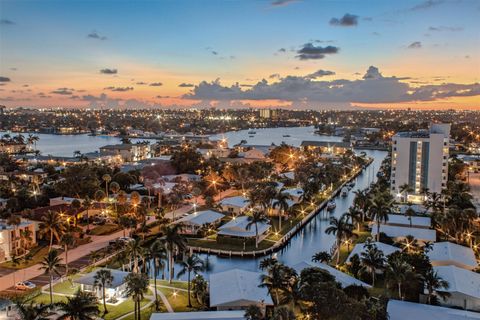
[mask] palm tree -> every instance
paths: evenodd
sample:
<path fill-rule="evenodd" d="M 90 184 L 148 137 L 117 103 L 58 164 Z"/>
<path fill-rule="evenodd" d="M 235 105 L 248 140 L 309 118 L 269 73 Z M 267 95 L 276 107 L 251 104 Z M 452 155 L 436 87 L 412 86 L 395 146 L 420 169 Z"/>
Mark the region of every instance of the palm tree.
<path fill-rule="evenodd" d="M 281 232 L 282 228 L 281 226 L 283 214 L 290 208 L 288 200 L 291 200 L 291 195 L 286 192 L 284 188 L 281 188 L 275 195 L 273 206 L 274 209 L 278 207 L 279 209 L 279 232 Z"/>
<path fill-rule="evenodd" d="M 95 201 L 100 202 L 101 202 L 105 199 L 106 195 L 103 191 L 104 190 L 99 189 L 95 192 L 94 197 Z"/>
<path fill-rule="evenodd" d="M 395 283 L 398 289 L 398 295 L 399 299 L 403 300 L 402 291 L 402 286 L 408 278 L 412 271 L 412 266 L 400 257 L 397 257 L 390 260 L 387 265 L 386 270 L 386 276 L 389 281 Z"/>
<path fill-rule="evenodd" d="M 102 179 L 105 183 L 105 194 L 108 201 L 109 193 L 108 195 L 109 183 L 110 183 L 112 179 L 110 175 L 108 174 L 104 174 L 102 177 Z"/>
<path fill-rule="evenodd" d="M 326 234 L 331 234 L 336 235 L 336 253 L 337 257 L 336 262 L 337 266 L 339 264 L 341 244 L 342 240 L 350 239 L 354 235 L 352 230 L 354 226 L 346 221 L 348 220 L 347 214 L 343 214 L 339 219 L 332 217 L 330 219 L 330 225 L 325 231 Z"/>
<path fill-rule="evenodd" d="M 153 242 L 149 248 L 149 254 L 152 260 L 153 269 L 154 283 L 154 290 L 156 307 L 157 311 L 159 309 L 159 305 L 157 287 L 157 282 L 158 268 L 162 268 L 164 276 L 164 271 L 165 263 L 164 261 L 168 259 L 167 252 L 164 243 L 158 239 Z"/>
<path fill-rule="evenodd" d="M 110 286 L 114 278 L 110 270 L 106 269 L 102 269 L 97 271 L 94 277 L 94 286 L 100 288 L 102 291 L 102 295 L 104 310 L 104 315 L 108 313 L 108 311 L 106 305 L 106 294 L 105 290 L 107 286 Z"/>
<path fill-rule="evenodd" d="M 63 314 L 56 319 L 60 320 L 96 320 L 100 312 L 97 299 L 95 295 L 89 292 L 82 291 L 79 289 L 73 297 L 67 297 L 67 300 L 64 302 L 57 303 L 58 308 Z"/>
<path fill-rule="evenodd" d="M 268 258 L 266 258 L 261 261 L 259 265 L 260 270 L 267 270 L 279 262 L 278 261 L 276 258 L 272 257 Z"/>
<path fill-rule="evenodd" d="M 65 254 L 65 273 L 68 277 L 68 250 L 69 246 L 74 246 L 76 239 L 74 235 L 70 232 L 67 232 L 62 235 L 60 243 L 64 246 Z"/>
<path fill-rule="evenodd" d="M 411 206 L 412 206 L 412 203 L 408 203 L 408 207 L 405 211 L 405 216 L 407 216 L 409 221 L 410 227 L 412 227 L 412 217 L 416 215 L 416 213 Z"/>
<path fill-rule="evenodd" d="M 362 215 L 362 222 L 364 222 L 366 213 L 368 209 L 371 202 L 371 200 L 366 190 L 358 190 L 354 192 L 355 196 L 354 203 L 354 207 L 358 208 L 361 211 Z"/>
<path fill-rule="evenodd" d="M 254 224 L 255 228 L 255 235 L 256 233 L 255 240 L 255 245 L 257 249 L 258 247 L 258 242 L 259 238 L 258 233 L 258 224 L 261 223 L 267 223 L 268 219 L 265 217 L 264 213 L 258 210 L 254 210 L 247 218 L 248 222 L 246 226 L 246 230 L 250 230 L 250 229 Z"/>
<path fill-rule="evenodd" d="M 357 208 L 354 206 L 352 207 L 350 207 L 347 213 L 347 215 L 350 220 L 352 224 L 357 224 L 357 231 L 360 232 L 360 224 L 361 226 L 363 216 L 362 211 L 361 211 Z"/>
<path fill-rule="evenodd" d="M 267 274 L 262 274 L 260 278 L 261 282 L 262 283 L 258 286 L 267 288 L 270 294 L 274 300 L 275 305 L 281 305 L 282 301 L 283 294 L 288 290 L 289 286 L 296 274 L 294 270 L 280 263 L 276 263 L 267 270 Z"/>
<path fill-rule="evenodd" d="M 41 219 L 42 220 L 41 225 L 41 229 L 43 233 L 48 234 L 50 238 L 49 243 L 49 251 L 53 250 L 52 249 L 53 242 L 54 236 L 57 241 L 61 241 L 60 240 L 65 228 L 64 224 L 58 212 L 49 210 Z"/>
<path fill-rule="evenodd" d="M 144 297 L 148 290 L 149 280 L 147 275 L 142 273 L 131 273 L 125 278 L 126 282 L 126 292 L 127 296 L 131 296 L 134 301 L 134 307 L 135 320 L 141 320 L 140 303 Z"/>
<path fill-rule="evenodd" d="M 44 274 L 47 274 L 49 277 L 50 302 L 50 304 L 53 304 L 53 292 L 52 287 L 53 277 L 55 274 L 59 276 L 60 276 L 60 268 L 62 267 L 61 260 L 57 251 L 58 250 L 52 250 L 48 252 L 47 256 L 44 257 L 40 264 L 42 266 L 38 269 L 44 271 Z"/>
<path fill-rule="evenodd" d="M 25 252 L 26 252 L 29 247 L 30 249 L 33 239 L 32 237 L 33 233 L 29 228 L 26 228 L 20 231 L 20 236 L 22 240 L 24 253 Z"/>
<path fill-rule="evenodd" d="M 190 292 L 191 284 L 191 274 L 192 272 L 196 275 L 200 272 L 205 270 L 205 264 L 203 260 L 195 254 L 193 254 L 188 256 L 186 260 L 182 261 L 180 264 L 182 269 L 180 271 L 177 275 L 177 277 L 180 277 L 187 273 L 188 293 L 188 307 L 192 308 L 191 301 L 191 296 Z"/>
<path fill-rule="evenodd" d="M 93 202 L 88 196 L 85 196 L 85 197 L 83 200 L 82 204 L 86 211 L 87 221 L 87 233 L 89 233 L 90 229 L 90 223 L 89 210 L 92 208 Z"/>
<path fill-rule="evenodd" d="M 408 184 L 407 183 L 402 185 L 399 188 L 399 192 L 403 197 L 404 201 L 407 201 L 408 193 L 410 193 L 414 191 L 412 187 Z"/>
<path fill-rule="evenodd" d="M 371 245 L 366 250 L 361 253 L 361 268 L 358 273 L 365 274 L 370 274 L 372 278 L 372 286 L 376 285 L 375 284 L 376 272 L 384 267 L 385 259 L 383 252 L 376 247 L 376 245 Z"/>
<path fill-rule="evenodd" d="M 31 301 L 27 304 L 26 301 L 19 301 L 15 303 L 15 305 L 17 314 L 20 320 L 48 320 L 49 310 L 52 306 L 42 303 L 38 304 Z"/>
<path fill-rule="evenodd" d="M 437 272 L 430 268 L 422 278 L 426 289 L 428 293 L 427 296 L 427 304 L 432 304 L 432 298 L 434 297 L 434 293 L 438 294 L 444 300 L 451 295 L 447 292 L 437 291 L 439 289 L 443 289 L 447 290 L 449 287 L 449 283 L 445 280 L 440 277 Z"/>
<path fill-rule="evenodd" d="M 383 221 L 384 223 L 388 222 L 388 216 L 391 212 L 393 203 L 393 201 L 389 200 L 386 195 L 382 194 L 377 194 L 373 199 L 371 205 L 369 209 L 370 218 L 376 222 L 377 228 L 377 233 L 376 237 L 377 237 L 376 241 L 379 242 L 380 240 L 380 225 Z"/>
<path fill-rule="evenodd" d="M 168 254 L 169 283 L 171 283 L 173 279 L 174 275 L 174 254 L 176 250 L 183 251 L 186 247 L 186 241 L 184 237 L 180 233 L 182 226 L 181 224 L 175 224 L 173 225 L 168 225 L 162 226 L 161 231 L 163 235 L 162 239 L 166 247 Z"/>
<path fill-rule="evenodd" d="M 332 258 L 330 254 L 329 253 L 325 251 L 315 253 L 312 257 L 312 261 L 315 262 L 328 263 L 330 262 Z"/>
<path fill-rule="evenodd" d="M 260 320 L 264 319 L 263 313 L 259 306 L 255 305 L 249 305 L 245 310 L 245 314 L 244 316 L 246 320 Z"/>
<path fill-rule="evenodd" d="M 138 261 L 140 256 L 141 257 L 144 253 L 144 252 L 141 239 L 136 238 L 133 240 L 128 242 L 126 249 L 127 255 L 128 256 L 132 259 L 133 259 L 133 266 L 132 270 L 135 274 L 139 272 L 139 265 Z"/>

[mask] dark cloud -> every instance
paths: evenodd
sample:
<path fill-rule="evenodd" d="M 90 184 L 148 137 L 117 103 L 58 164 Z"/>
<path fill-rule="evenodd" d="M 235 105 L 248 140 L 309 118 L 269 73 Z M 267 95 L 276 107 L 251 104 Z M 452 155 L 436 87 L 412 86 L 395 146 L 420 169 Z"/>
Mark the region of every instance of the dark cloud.
<path fill-rule="evenodd" d="M 150 83 L 149 86 L 161 86 L 164 84 L 160 82 L 152 82 L 154 83 Z"/>
<path fill-rule="evenodd" d="M 435 26 L 430 26 L 428 30 L 431 31 L 438 31 L 436 32 L 446 31 L 457 32 L 465 30 L 461 27 L 442 26 L 438 26 L 434 27 Z"/>
<path fill-rule="evenodd" d="M 305 77 L 310 79 L 314 79 L 325 76 L 335 75 L 336 73 L 332 71 L 326 70 L 319 70 L 306 76 Z"/>
<path fill-rule="evenodd" d="M 13 25 L 16 23 L 12 21 L 7 19 L 0 19 L 0 25 Z"/>
<path fill-rule="evenodd" d="M 190 83 L 182 83 L 177 86 L 179 87 L 187 88 L 191 87 L 194 87 L 194 85 Z"/>
<path fill-rule="evenodd" d="M 29 87 L 29 85 L 27 84 L 25 84 L 21 87 Z"/>
<path fill-rule="evenodd" d="M 429 9 L 433 7 L 437 6 L 445 2 L 444 0 L 426 0 L 410 8 L 409 10 L 414 11 Z"/>
<path fill-rule="evenodd" d="M 103 68 L 105 69 L 101 69 L 100 72 L 100 73 L 105 74 L 117 74 L 118 72 L 118 70 L 117 69 Z"/>
<path fill-rule="evenodd" d="M 358 25 L 358 16 L 347 13 L 344 16 L 339 19 L 337 18 L 332 18 L 330 21 L 330 25 L 337 26 L 342 26 L 349 27 Z"/>
<path fill-rule="evenodd" d="M 283 53 L 287 52 L 286 51 L 286 49 L 284 48 L 280 48 L 278 51 L 278 52 Z"/>
<path fill-rule="evenodd" d="M 276 73 L 275 74 L 271 74 L 269 77 L 269 79 L 279 79 L 281 78 L 280 74 Z"/>
<path fill-rule="evenodd" d="M 0 76 L 0 82 L 9 82 L 12 80 L 10 78 L 2 76 Z"/>
<path fill-rule="evenodd" d="M 147 85 L 147 83 L 142 81 L 138 82 L 136 82 L 136 85 Z"/>
<path fill-rule="evenodd" d="M 95 31 L 92 32 L 87 35 L 87 39 L 88 38 L 100 40 L 107 40 L 107 37 L 106 36 L 102 36 L 98 33 Z"/>
<path fill-rule="evenodd" d="M 134 88 L 132 87 L 115 87 L 112 86 L 104 88 L 104 90 L 107 90 L 119 92 L 124 92 L 134 90 Z"/>
<path fill-rule="evenodd" d="M 422 45 L 420 41 L 416 41 L 414 42 L 413 42 L 409 45 L 408 46 L 409 49 L 418 49 L 422 47 Z"/>
<path fill-rule="evenodd" d="M 72 95 L 74 90 L 76 89 L 70 88 L 59 88 L 57 89 L 50 92 L 50 93 L 54 94 L 63 95 Z"/>
<path fill-rule="evenodd" d="M 332 46 L 320 47 L 322 46 L 316 46 L 311 43 L 306 43 L 297 52 L 298 55 L 295 57 L 301 60 L 320 59 L 324 59 L 326 54 L 334 54 L 338 53 L 339 49 L 338 47 Z"/>
<path fill-rule="evenodd" d="M 300 0 L 276 0 L 271 2 L 271 5 L 275 7 L 284 6 L 288 5 L 295 2 L 299 1 Z"/>

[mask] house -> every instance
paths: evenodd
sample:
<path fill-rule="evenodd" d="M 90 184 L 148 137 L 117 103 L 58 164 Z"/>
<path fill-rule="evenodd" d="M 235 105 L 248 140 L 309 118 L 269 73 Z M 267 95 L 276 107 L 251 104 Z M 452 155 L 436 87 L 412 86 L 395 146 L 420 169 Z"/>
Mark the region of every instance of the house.
<path fill-rule="evenodd" d="M 269 152 L 263 149 L 258 149 L 254 147 L 250 149 L 243 152 L 240 152 L 238 156 L 242 158 L 251 159 L 262 160 L 266 159 L 266 156 L 268 153 Z"/>
<path fill-rule="evenodd" d="M 109 301 L 115 304 L 117 300 L 124 297 L 126 288 L 126 281 L 125 279 L 130 273 L 115 269 L 103 269 L 110 271 L 113 279 L 106 287 L 106 296 L 107 304 Z M 103 298 L 101 289 L 95 286 L 95 277 L 97 272 L 102 269 L 97 269 L 73 281 L 78 284 L 79 284 L 82 291 L 92 292 L 99 298 Z"/>
<path fill-rule="evenodd" d="M 304 193 L 302 188 L 288 188 L 290 189 L 285 189 L 284 192 L 290 195 L 292 201 L 296 204 L 302 201 L 303 193 Z"/>
<path fill-rule="evenodd" d="M 197 151 L 204 157 L 202 158 L 208 159 L 212 157 L 220 158 L 224 158 L 229 156 L 231 151 L 229 149 L 225 148 L 213 148 L 211 149 L 197 149 Z"/>
<path fill-rule="evenodd" d="M 218 212 L 211 210 L 203 210 L 205 211 L 200 211 L 192 213 L 174 222 L 177 224 L 182 223 L 182 232 L 189 234 L 197 234 L 201 229 L 201 228 L 205 226 L 219 223 L 224 216 L 224 215 Z"/>
<path fill-rule="evenodd" d="M 389 214 L 388 216 L 388 220 L 386 224 L 390 225 L 403 226 L 413 227 L 420 228 L 427 228 L 427 229 L 431 227 L 431 218 L 426 216 L 414 216 L 410 217 L 405 215 L 393 214 Z"/>
<path fill-rule="evenodd" d="M 473 320 L 480 319 L 480 315 L 479 313 L 456 309 L 437 306 L 390 299 L 387 305 L 387 309 L 389 320 L 404 320 L 408 319 L 437 320 Z"/>
<path fill-rule="evenodd" d="M 153 313 L 150 318 L 150 320 L 204 320 L 208 319 L 221 320 L 244 320 L 245 318 L 244 316 L 245 312 L 241 310 L 236 310 L 234 311 L 204 311 L 190 312 L 160 313 Z"/>
<path fill-rule="evenodd" d="M 302 141 L 301 145 L 304 149 L 317 152 L 321 154 L 339 155 L 344 154 L 348 150 L 352 150 L 351 144 L 347 142 L 329 141 Z"/>
<path fill-rule="evenodd" d="M 233 269 L 226 271 L 217 273 L 210 275 L 209 283 L 210 301 L 210 307 L 215 308 L 219 311 L 224 310 L 240 310 L 245 309 L 251 305 L 256 305 L 265 312 L 266 306 L 272 306 L 273 302 L 270 296 L 267 288 L 262 288 L 258 286 L 261 273 L 237 269 Z"/>
<path fill-rule="evenodd" d="M 439 298 L 439 302 L 444 305 L 476 311 L 480 311 L 480 274 L 455 266 L 437 266 L 432 268 L 441 278 L 449 283 L 449 289 L 437 289 L 437 291 L 442 291 L 450 293 L 450 296 L 445 301 Z"/>
<path fill-rule="evenodd" d="M 307 261 L 303 261 L 293 266 L 299 275 L 303 269 L 310 268 L 314 267 L 322 269 L 328 272 L 335 277 L 336 281 L 340 283 L 343 288 L 347 287 L 351 285 L 363 286 L 366 288 L 371 288 L 371 285 L 367 284 L 345 273 L 341 272 L 341 271 L 326 264 L 322 263 L 315 263 Z"/>
<path fill-rule="evenodd" d="M 389 237 L 394 239 L 397 241 L 405 239 L 408 235 L 412 236 L 421 243 L 430 242 L 436 242 L 436 231 L 432 229 L 420 228 L 401 226 L 394 225 L 380 224 L 380 233 L 385 233 Z M 377 228 L 376 224 L 371 223 L 372 231 L 372 236 L 376 236 L 377 232 Z"/>
<path fill-rule="evenodd" d="M 100 156 L 115 156 L 120 157 L 123 161 L 128 162 L 137 161 L 145 159 L 150 158 L 151 154 L 151 148 L 149 144 L 137 143 L 139 144 L 132 144 L 126 143 L 128 144 L 105 145 L 107 146 L 100 147 Z"/>
<path fill-rule="evenodd" d="M 246 197 L 242 196 L 236 196 L 234 197 L 228 197 L 223 199 L 219 202 L 220 208 L 221 206 L 222 211 L 232 214 L 238 215 L 242 213 L 248 208 L 250 204 L 248 199 Z"/>
<path fill-rule="evenodd" d="M 217 237 L 217 241 L 224 241 L 225 238 L 230 238 L 246 240 L 255 240 L 256 234 L 256 228 L 254 223 L 248 230 L 247 227 L 249 223 L 248 216 L 240 216 L 238 217 L 233 217 L 233 219 L 227 223 L 218 228 Z M 271 227 L 271 225 L 267 223 L 257 223 L 258 234 L 259 238 L 259 242 L 267 236 L 268 231 Z"/>
<path fill-rule="evenodd" d="M 57 197 L 53 198 L 50 198 L 49 201 L 49 205 L 52 206 L 58 205 L 61 204 L 66 204 L 71 205 L 74 200 L 78 200 L 78 201 L 82 202 L 82 199 L 73 198 L 69 197 Z"/>
<path fill-rule="evenodd" d="M 371 244 L 376 246 L 378 250 L 382 251 L 385 257 L 389 256 L 393 253 L 401 250 L 400 248 L 380 242 L 372 242 Z M 346 260 L 346 263 L 350 263 L 350 259 L 356 254 L 361 258 L 361 254 L 366 251 L 366 243 L 357 243 L 352 250 Z"/>
<path fill-rule="evenodd" d="M 0 221 L 0 262 L 6 261 L 11 259 L 13 255 L 18 256 L 25 254 L 30 248 L 36 244 L 36 224 L 32 221 L 22 218 L 19 225 L 13 225 L 7 224 L 7 222 L 3 220 Z M 24 233 L 27 229 L 30 233 L 30 237 L 26 238 Z"/>
<path fill-rule="evenodd" d="M 475 269 L 478 265 L 474 252 L 471 248 L 463 246 L 449 242 L 437 242 L 432 245 L 432 247 L 426 254 L 429 258 L 432 266 L 446 266 L 450 265 L 469 270 Z"/>

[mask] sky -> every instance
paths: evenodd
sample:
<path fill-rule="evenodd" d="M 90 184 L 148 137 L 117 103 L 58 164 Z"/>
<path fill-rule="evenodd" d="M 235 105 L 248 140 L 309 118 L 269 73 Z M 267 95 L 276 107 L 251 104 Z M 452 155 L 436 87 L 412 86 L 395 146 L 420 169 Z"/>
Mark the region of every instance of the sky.
<path fill-rule="evenodd" d="M 163 1 L 89 0 L 0 0 L 0 104 L 8 107 L 25 106 L 48 107 L 115 107 L 170 106 L 191 107 L 206 106 L 229 107 L 275 107 L 321 109 L 369 108 L 480 109 L 480 0 L 405 0 L 401 1 L 297 0 L 168 0 Z"/>

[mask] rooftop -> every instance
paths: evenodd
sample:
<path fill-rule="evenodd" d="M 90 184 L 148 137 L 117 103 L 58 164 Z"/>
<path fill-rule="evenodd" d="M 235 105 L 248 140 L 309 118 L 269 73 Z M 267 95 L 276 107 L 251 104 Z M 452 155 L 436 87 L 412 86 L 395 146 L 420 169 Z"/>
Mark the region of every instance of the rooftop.
<path fill-rule="evenodd" d="M 243 208 L 247 207 L 249 205 L 249 201 L 246 197 L 242 196 L 234 196 L 236 197 L 232 197 L 224 198 L 224 199 L 220 201 L 220 205 L 232 206 L 236 207 Z"/>
<path fill-rule="evenodd" d="M 436 266 L 432 268 L 438 273 L 438 274 L 442 279 L 446 280 L 449 284 L 449 289 L 438 289 L 438 291 L 455 292 L 461 293 L 468 296 L 480 299 L 480 274 L 461 268 L 454 266 Z"/>
<path fill-rule="evenodd" d="M 419 319 L 426 320 L 463 320 L 480 319 L 480 313 L 472 312 L 456 309 L 430 305 L 410 302 L 395 300 L 389 300 L 387 307 L 387 311 L 389 316 L 389 320 Z"/>
<path fill-rule="evenodd" d="M 252 225 L 247 231 L 247 226 L 249 222 L 248 220 L 249 216 L 240 216 L 233 219 L 224 225 L 219 228 L 218 234 L 223 235 L 239 237 L 256 237 L 255 225 Z M 264 233 L 270 229 L 271 225 L 266 223 L 258 223 L 257 225 L 258 231 L 259 236 Z"/>
<path fill-rule="evenodd" d="M 195 213 L 190 214 L 176 221 L 176 223 L 183 223 L 193 225 L 202 226 L 206 224 L 214 223 L 214 222 L 218 221 L 224 217 L 224 215 L 216 211 L 210 210 L 206 210 L 204 211 L 199 211 Z"/>
<path fill-rule="evenodd" d="M 410 226 L 410 220 L 408 216 L 404 215 L 393 214 L 389 214 L 387 223 L 390 224 L 403 225 Z M 431 226 L 431 219 L 430 217 L 418 216 L 412 216 L 411 219 L 412 226 L 430 228 Z"/>
<path fill-rule="evenodd" d="M 473 250 L 471 248 L 463 246 L 449 242 L 437 242 L 433 244 L 433 245 L 431 250 L 426 254 L 432 262 L 443 261 L 452 261 L 475 268 L 478 266 Z"/>
<path fill-rule="evenodd" d="M 385 233 L 388 237 L 395 238 L 404 238 L 409 235 L 413 236 L 416 239 L 420 241 L 425 241 L 436 242 L 436 231 L 432 229 L 410 227 L 404 226 L 400 226 L 380 224 L 380 232 Z M 377 233 L 377 227 L 372 224 L 372 236 L 375 236 Z"/>

